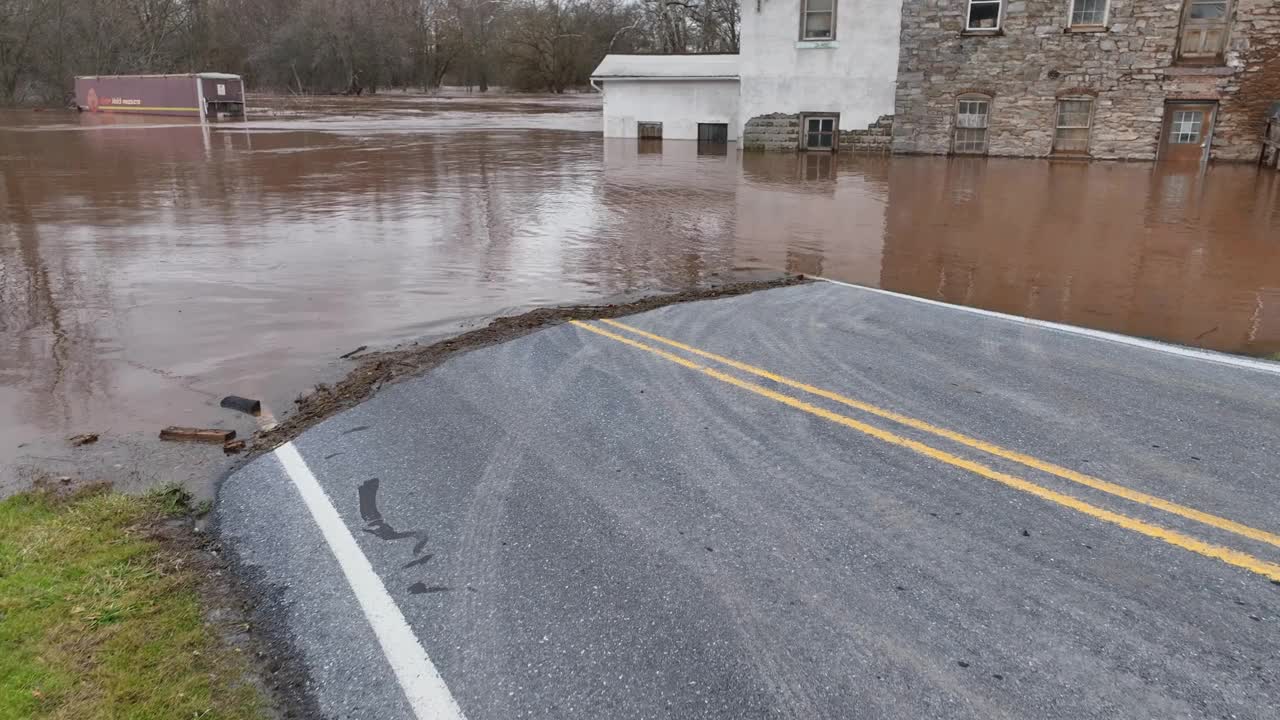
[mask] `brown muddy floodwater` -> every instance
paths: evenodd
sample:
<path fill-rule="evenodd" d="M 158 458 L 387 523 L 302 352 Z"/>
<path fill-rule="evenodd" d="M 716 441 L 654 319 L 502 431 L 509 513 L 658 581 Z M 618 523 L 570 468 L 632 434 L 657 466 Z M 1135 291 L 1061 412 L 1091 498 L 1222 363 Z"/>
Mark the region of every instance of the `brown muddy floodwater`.
<path fill-rule="evenodd" d="M 254 427 L 216 406 L 225 393 L 257 397 L 279 411 L 318 380 L 334 379 L 347 365 L 335 357 L 362 344 L 377 348 L 451 332 L 528 308 L 699 287 L 747 271 L 785 270 L 815 274 L 951 302 L 1232 352 L 1262 355 L 1280 352 L 1280 173 L 1243 166 L 1214 166 L 1202 173 L 1150 165 L 968 159 L 699 154 L 696 144 L 669 141 L 655 148 L 602 139 L 596 98 L 439 99 L 396 95 L 362 99 L 252 100 L 249 123 L 206 128 L 171 121 L 25 112 L 0 113 L 0 492 L 17 484 L 32 467 L 73 468 L 134 487 L 165 481 L 203 482 L 209 466 L 150 439 L 170 424 Z M 71 450 L 63 438 L 81 432 L 104 432 L 100 445 Z"/>

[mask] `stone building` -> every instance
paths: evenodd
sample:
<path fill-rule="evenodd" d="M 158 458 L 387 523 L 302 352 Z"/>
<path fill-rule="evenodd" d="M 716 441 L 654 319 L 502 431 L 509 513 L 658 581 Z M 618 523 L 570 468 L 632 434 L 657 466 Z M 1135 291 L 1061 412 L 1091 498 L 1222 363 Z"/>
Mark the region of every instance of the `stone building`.
<path fill-rule="evenodd" d="M 904 153 L 968 153 L 1011 156 L 1079 156 L 1133 159 L 1172 158 L 1253 161 L 1259 158 L 1269 105 L 1280 96 L 1280 0 L 903 0 L 892 150 Z"/>

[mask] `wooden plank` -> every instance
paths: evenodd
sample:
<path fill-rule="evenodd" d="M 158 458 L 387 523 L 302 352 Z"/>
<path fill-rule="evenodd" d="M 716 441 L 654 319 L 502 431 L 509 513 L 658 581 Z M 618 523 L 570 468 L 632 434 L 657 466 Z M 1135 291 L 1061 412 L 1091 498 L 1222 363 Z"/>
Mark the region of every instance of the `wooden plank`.
<path fill-rule="evenodd" d="M 206 442 L 224 444 L 236 438 L 236 432 L 232 430 L 192 428 L 171 426 L 162 430 L 160 434 L 160 440 Z"/>

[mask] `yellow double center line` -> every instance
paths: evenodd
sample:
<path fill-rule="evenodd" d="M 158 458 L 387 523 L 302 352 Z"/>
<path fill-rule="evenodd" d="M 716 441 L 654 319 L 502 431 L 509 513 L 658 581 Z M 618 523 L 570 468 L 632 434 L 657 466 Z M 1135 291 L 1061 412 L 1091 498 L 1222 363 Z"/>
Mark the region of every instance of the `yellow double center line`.
<path fill-rule="evenodd" d="M 1102 508 L 1004 472 L 781 393 L 639 341 L 581 321 L 570 321 L 577 327 L 649 353 L 734 386 L 933 459 L 1121 527 L 1258 574 L 1280 584 L 1280 566 L 1240 551 L 1203 541 L 1195 537 Z M 1080 484 L 1251 539 L 1280 547 L 1280 536 L 1077 472 L 980 440 L 869 404 L 809 385 L 612 320 L 602 320 L 607 324 L 635 335 L 859 410 Z"/>

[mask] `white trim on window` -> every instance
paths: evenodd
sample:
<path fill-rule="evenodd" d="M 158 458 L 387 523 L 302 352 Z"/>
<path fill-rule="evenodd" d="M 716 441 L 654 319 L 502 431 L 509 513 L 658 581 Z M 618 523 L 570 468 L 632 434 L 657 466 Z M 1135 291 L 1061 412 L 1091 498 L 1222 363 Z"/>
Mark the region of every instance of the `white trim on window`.
<path fill-rule="evenodd" d="M 1205 119 L 1205 113 L 1203 109 L 1198 108 L 1190 110 L 1174 110 L 1170 126 L 1169 139 L 1169 144 L 1193 144 L 1200 143 Z"/>
<path fill-rule="evenodd" d="M 1106 26 L 1109 20 L 1110 0 L 1071 0 L 1068 9 L 1068 27 L 1075 28 L 1082 27 L 1093 28 Z"/>
<path fill-rule="evenodd" d="M 1053 153 L 1062 154 L 1088 155 L 1089 150 L 1095 101 L 1092 96 L 1065 96 L 1057 99 L 1057 107 L 1053 148 Z"/>
<path fill-rule="evenodd" d="M 952 144 L 952 154 L 986 154 L 988 146 L 992 98 L 986 95 L 972 93 L 959 96 L 956 100 Z"/>
<path fill-rule="evenodd" d="M 1004 0 L 969 0 L 966 15 L 966 31 L 975 32 L 997 31 L 1001 29 L 1002 25 L 1004 5 Z M 978 24 L 975 25 L 975 8 L 982 17 L 977 18 Z M 995 18 L 990 17 L 991 5 L 995 8 Z"/>
<path fill-rule="evenodd" d="M 838 149 L 839 135 L 839 115 L 835 113 L 803 113 L 801 117 L 801 149 L 819 151 L 834 151 Z"/>
<path fill-rule="evenodd" d="M 837 26 L 836 21 L 838 0 L 816 0 L 819 8 L 815 10 L 811 6 L 815 0 L 801 0 L 800 27 L 800 41 L 835 41 Z"/>

